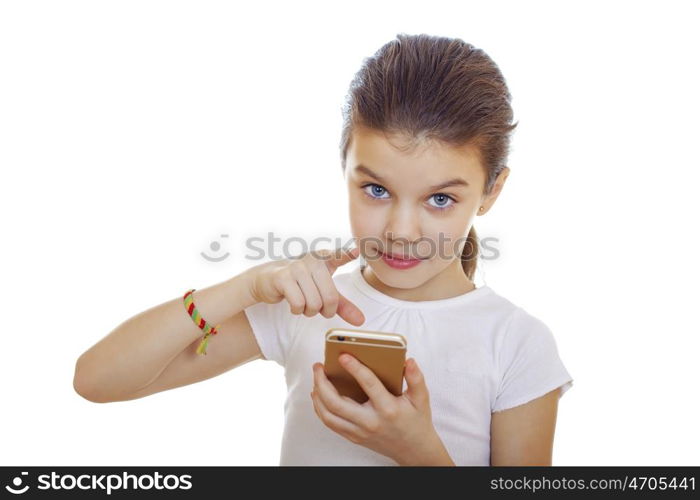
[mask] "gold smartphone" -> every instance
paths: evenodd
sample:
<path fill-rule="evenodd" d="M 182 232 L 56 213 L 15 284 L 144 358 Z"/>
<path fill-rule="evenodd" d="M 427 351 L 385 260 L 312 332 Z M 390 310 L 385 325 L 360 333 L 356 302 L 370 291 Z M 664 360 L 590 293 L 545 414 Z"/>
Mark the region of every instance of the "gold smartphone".
<path fill-rule="evenodd" d="M 324 367 L 326 375 L 341 395 L 345 395 L 360 403 L 366 402 L 369 398 L 353 376 L 340 363 L 338 358 L 341 353 L 346 352 L 352 355 L 369 368 L 381 381 L 389 392 L 397 396 L 402 395 L 407 343 L 405 337 L 400 334 L 374 331 L 342 328 L 333 328 L 328 330 L 325 336 L 325 358 Z"/>

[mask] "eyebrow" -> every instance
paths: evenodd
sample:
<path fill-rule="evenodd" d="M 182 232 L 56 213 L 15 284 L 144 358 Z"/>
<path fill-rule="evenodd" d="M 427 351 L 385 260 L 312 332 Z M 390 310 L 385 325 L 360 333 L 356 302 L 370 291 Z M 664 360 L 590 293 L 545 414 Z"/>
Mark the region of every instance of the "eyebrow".
<path fill-rule="evenodd" d="M 438 190 L 453 186 L 463 186 L 468 187 L 469 183 L 465 180 L 461 178 L 454 178 L 449 180 L 433 186 L 429 188 L 431 191 Z M 386 180 L 366 166 L 361 164 L 360 164 L 355 167 L 356 171 L 363 173 L 367 175 L 384 184 L 389 184 Z"/>

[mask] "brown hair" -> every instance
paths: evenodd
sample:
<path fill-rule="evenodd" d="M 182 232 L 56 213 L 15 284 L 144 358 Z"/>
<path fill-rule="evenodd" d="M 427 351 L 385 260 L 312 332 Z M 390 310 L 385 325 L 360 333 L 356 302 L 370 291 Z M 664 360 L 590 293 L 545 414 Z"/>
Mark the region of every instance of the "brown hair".
<path fill-rule="evenodd" d="M 400 33 L 395 38 L 381 47 L 373 56 L 365 58 L 361 67 L 355 75 L 342 110 L 343 120 L 340 149 L 342 171 L 346 169 L 346 157 L 353 129 L 357 125 L 390 135 L 404 135 L 415 144 L 425 141 L 433 141 L 457 148 L 472 145 L 476 147 L 486 178 L 483 194 L 489 194 L 499 174 L 505 167 L 510 145 L 510 136 L 517 123 L 511 124 L 513 113 L 510 103 L 511 97 L 503 76 L 494 61 L 482 50 L 460 39 L 435 36 L 425 34 L 411 35 Z M 462 266 L 470 281 L 474 279 L 479 251 L 476 232 L 472 224 L 461 256 Z"/>

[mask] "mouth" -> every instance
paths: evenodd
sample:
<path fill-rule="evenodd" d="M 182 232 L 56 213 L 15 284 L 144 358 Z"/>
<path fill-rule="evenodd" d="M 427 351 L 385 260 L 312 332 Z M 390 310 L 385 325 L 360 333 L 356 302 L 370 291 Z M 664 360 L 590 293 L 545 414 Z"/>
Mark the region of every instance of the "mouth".
<path fill-rule="evenodd" d="M 380 256 L 384 256 L 389 259 L 394 260 L 406 262 L 424 260 L 420 258 L 415 258 L 393 254 L 387 252 L 383 252 L 379 250 L 377 250 Z"/>

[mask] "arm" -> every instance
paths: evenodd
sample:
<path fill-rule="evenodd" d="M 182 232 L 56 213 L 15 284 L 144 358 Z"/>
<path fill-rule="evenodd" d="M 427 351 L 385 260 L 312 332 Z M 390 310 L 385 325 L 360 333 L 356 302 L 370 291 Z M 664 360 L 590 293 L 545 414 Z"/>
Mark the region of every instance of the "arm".
<path fill-rule="evenodd" d="M 198 355 L 195 351 L 203 334 L 185 311 L 181 296 L 147 310 L 125 321 L 80 356 L 76 363 L 73 385 L 76 392 L 89 401 L 101 403 L 135 399 L 157 392 L 197 382 L 217 375 L 246 362 L 262 356 L 243 309 L 256 302 L 251 295 L 249 270 L 228 280 L 194 292 L 195 305 L 207 322 L 220 325 L 218 333 L 210 339 L 210 348 L 206 355 Z"/>
<path fill-rule="evenodd" d="M 491 426 L 491 466 L 552 466 L 552 451 L 556 422 L 560 387 L 542 396 L 527 403 L 499 412 L 492 413 Z"/>

